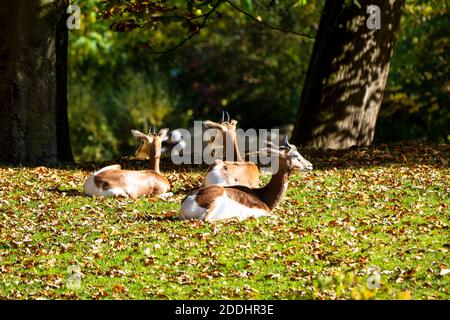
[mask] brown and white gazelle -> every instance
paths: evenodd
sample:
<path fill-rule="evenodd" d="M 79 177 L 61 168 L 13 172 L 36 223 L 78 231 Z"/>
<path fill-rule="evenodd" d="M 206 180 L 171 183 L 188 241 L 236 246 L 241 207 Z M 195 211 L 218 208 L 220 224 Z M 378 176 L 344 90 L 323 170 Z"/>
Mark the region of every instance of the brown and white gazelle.
<path fill-rule="evenodd" d="M 226 187 L 214 185 L 203 187 L 193 192 L 182 201 L 180 212 L 180 218 L 185 219 L 195 219 L 209 221 L 220 220 L 234 218 L 241 220 L 251 217 L 258 217 L 266 215 L 278 205 L 282 200 L 288 187 L 288 178 L 293 170 L 312 170 L 312 164 L 300 155 L 295 146 L 289 144 L 286 138 L 284 145 L 278 149 L 269 149 L 273 152 L 278 154 L 279 162 L 279 167 L 277 173 L 273 175 L 269 183 L 265 187 L 252 189 L 244 186 L 236 186 Z"/>
<path fill-rule="evenodd" d="M 223 155 L 225 156 L 225 160 L 233 160 L 231 161 L 224 161 L 220 159 L 215 160 L 209 169 L 205 177 L 203 184 L 205 186 L 212 185 L 227 186 L 240 185 L 247 186 L 251 188 L 255 188 L 259 186 L 259 175 L 260 177 L 258 166 L 254 163 L 244 161 L 240 154 L 237 141 L 236 130 L 237 120 L 229 120 L 229 116 L 227 113 L 228 121 L 224 121 L 223 117 L 221 123 L 216 123 L 212 121 L 204 121 L 204 126 L 208 128 L 220 129 L 220 135 L 223 140 Z M 233 147 L 233 159 L 227 159 L 227 145 Z"/>
<path fill-rule="evenodd" d="M 154 133 L 145 134 L 137 130 L 131 130 L 132 134 L 139 139 L 144 140 L 148 143 L 149 169 L 136 171 L 130 170 L 121 170 L 121 165 L 113 165 L 105 167 L 90 175 L 84 184 L 84 193 L 90 196 L 121 196 L 125 197 L 136 198 L 142 195 L 147 194 L 165 196 L 170 188 L 170 182 L 160 173 L 159 166 L 161 151 L 161 141 L 167 133 L 169 129 L 161 129 L 158 134 Z"/>

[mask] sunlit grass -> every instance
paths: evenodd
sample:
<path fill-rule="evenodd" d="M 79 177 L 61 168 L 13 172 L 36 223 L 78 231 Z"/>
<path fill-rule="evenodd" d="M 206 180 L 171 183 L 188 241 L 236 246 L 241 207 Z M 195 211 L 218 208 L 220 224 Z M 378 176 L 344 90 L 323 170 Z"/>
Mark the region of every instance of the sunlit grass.
<path fill-rule="evenodd" d="M 90 171 L 78 168 L 61 169 L 0 167 L 0 298 L 115 299 L 355 299 L 394 299 L 405 298 L 426 299 L 449 298 L 449 275 L 444 271 L 450 269 L 448 224 L 449 218 L 450 168 L 438 164 L 393 164 L 359 167 L 346 166 L 340 169 L 323 167 L 308 173 L 299 173 L 291 177 L 289 191 L 281 206 L 269 217 L 238 222 L 208 223 L 178 220 L 177 215 L 180 203 L 186 193 L 200 182 L 204 171 L 166 172 L 174 183 L 174 197 L 168 201 L 148 197 L 136 200 L 88 198 L 82 195 L 82 184 Z M 80 266 L 80 288 L 68 288 L 68 266 Z M 380 271 L 379 287 L 367 286 L 373 268 Z"/>

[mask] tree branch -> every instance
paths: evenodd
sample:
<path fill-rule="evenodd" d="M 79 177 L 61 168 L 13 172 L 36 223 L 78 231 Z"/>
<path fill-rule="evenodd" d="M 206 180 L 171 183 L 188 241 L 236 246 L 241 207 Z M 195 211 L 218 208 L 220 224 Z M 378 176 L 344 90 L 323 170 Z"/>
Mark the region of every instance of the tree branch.
<path fill-rule="evenodd" d="M 216 10 L 222 2 L 224 0 L 218 0 L 211 10 L 204 14 L 204 15 L 194 18 L 204 17 L 202 23 L 196 30 L 191 33 L 185 38 L 172 47 L 168 49 L 159 51 L 156 51 L 150 46 L 146 43 L 144 43 L 145 46 L 150 49 L 152 54 L 166 54 L 172 52 L 181 47 L 188 41 L 194 37 L 195 35 L 199 34 L 201 30 L 205 27 L 207 21 L 213 12 L 217 11 Z"/>
<path fill-rule="evenodd" d="M 294 35 L 308 38 L 309 39 L 314 39 L 315 37 L 309 34 L 304 33 L 300 33 L 295 31 L 284 29 L 280 27 L 271 25 L 271 24 L 265 22 L 242 9 L 229 0 L 225 0 L 226 4 L 227 3 L 233 8 L 239 12 L 252 19 L 262 25 L 268 28 L 285 33 L 293 34 Z"/>

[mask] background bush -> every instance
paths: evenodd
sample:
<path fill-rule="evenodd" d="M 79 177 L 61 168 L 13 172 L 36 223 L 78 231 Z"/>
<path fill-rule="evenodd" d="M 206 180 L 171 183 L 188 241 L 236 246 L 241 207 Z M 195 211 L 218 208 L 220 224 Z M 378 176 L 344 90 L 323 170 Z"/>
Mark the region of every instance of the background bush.
<path fill-rule="evenodd" d="M 172 25 L 158 29 L 137 29 L 130 32 L 114 32 L 109 29 L 113 21 L 100 18 L 105 2 L 89 0 L 80 4 L 83 17 L 81 30 L 70 31 L 69 44 L 69 116 L 72 144 L 76 160 L 80 161 L 109 159 L 121 155 L 131 154 L 138 143 L 128 131 L 132 128 L 147 130 L 149 126 L 187 127 L 196 119 L 218 119 L 225 108 L 243 127 L 266 128 L 293 123 L 295 118 L 313 44 L 313 40 L 295 35 L 262 28 L 254 21 L 227 7 L 221 8 L 201 33 L 173 52 L 161 55 L 152 54 L 142 43 L 156 44 L 165 49 L 179 42 L 185 35 L 182 26 Z M 407 1 L 402 21 L 402 28 L 392 60 L 389 78 L 375 136 L 375 142 L 387 142 L 422 138 L 440 142 L 450 141 L 449 130 L 449 95 L 450 89 L 448 59 L 449 55 L 448 8 L 445 1 Z M 286 1 L 274 11 L 263 6 L 264 1 L 242 1 L 243 9 L 248 7 L 265 21 L 289 30 L 314 34 L 317 29 L 324 0 L 316 1 Z"/>

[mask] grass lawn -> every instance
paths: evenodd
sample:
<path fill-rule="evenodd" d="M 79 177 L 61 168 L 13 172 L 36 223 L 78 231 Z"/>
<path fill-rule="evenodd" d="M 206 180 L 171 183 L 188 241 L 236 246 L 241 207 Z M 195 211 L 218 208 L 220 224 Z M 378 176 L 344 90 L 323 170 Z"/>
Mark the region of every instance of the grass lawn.
<path fill-rule="evenodd" d="M 307 150 L 302 153 L 317 168 L 311 172 L 294 174 L 290 179 L 290 188 L 281 206 L 268 217 L 237 222 L 206 223 L 197 221 L 182 221 L 177 218 L 179 206 L 186 193 L 199 184 L 205 171 L 204 167 L 175 168 L 163 163 L 162 170 L 173 184 L 175 195 L 167 201 L 146 197 L 137 200 L 114 198 L 102 199 L 84 197 L 81 186 L 90 172 L 112 162 L 56 168 L 27 168 L 0 166 L 0 299 L 312 299 L 450 299 L 450 243 L 449 239 L 450 201 L 450 145 L 403 144 L 358 148 L 347 152 Z M 124 167 L 143 168 L 146 163 L 122 160 Z"/>

